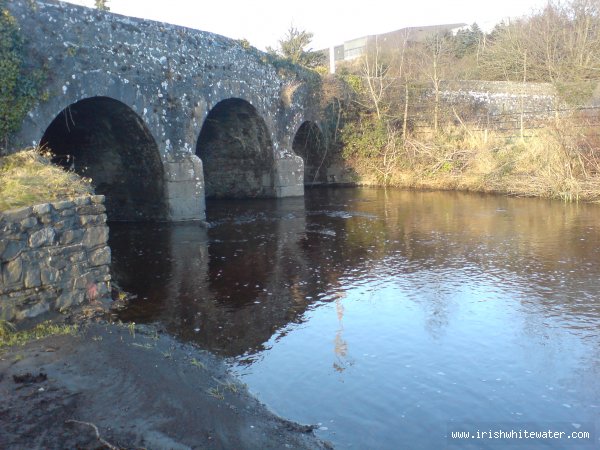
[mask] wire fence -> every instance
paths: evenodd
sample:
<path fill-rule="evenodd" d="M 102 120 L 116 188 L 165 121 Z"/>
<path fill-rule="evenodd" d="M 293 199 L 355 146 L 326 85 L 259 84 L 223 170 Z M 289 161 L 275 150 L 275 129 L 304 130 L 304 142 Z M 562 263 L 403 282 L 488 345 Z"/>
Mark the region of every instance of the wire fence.
<path fill-rule="evenodd" d="M 585 129 L 589 131 L 596 130 L 596 134 L 585 133 L 589 137 L 600 135 L 600 106 L 591 106 L 567 108 L 563 107 L 551 109 L 545 109 L 502 112 L 476 111 L 468 110 L 473 107 L 468 104 L 454 104 L 450 105 L 442 103 L 439 108 L 438 117 L 438 122 L 441 128 L 448 124 L 458 125 L 467 123 L 473 131 L 490 131 L 501 132 L 510 136 L 520 136 L 524 131 L 539 130 L 554 126 L 558 122 L 566 118 L 574 118 L 568 126 L 573 129 Z M 430 103 L 425 104 L 421 103 L 418 107 L 414 107 L 409 113 L 409 118 L 413 134 L 426 134 L 431 133 L 434 126 L 434 105 Z"/>

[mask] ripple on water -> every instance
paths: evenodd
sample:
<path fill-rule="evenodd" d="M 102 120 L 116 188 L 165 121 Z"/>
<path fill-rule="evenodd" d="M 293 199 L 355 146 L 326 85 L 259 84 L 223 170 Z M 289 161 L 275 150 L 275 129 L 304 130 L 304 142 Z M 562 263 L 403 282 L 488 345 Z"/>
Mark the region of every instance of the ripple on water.
<path fill-rule="evenodd" d="M 391 448 L 444 449 L 446 424 L 464 421 L 527 423 L 537 421 L 599 424 L 600 399 L 600 306 L 596 298 L 600 288 L 600 215 L 598 207 L 489 196 L 359 189 L 355 190 L 309 190 L 304 200 L 209 203 L 207 231 L 185 225 L 153 227 L 121 225 L 111 229 L 115 279 L 125 288 L 140 296 L 123 315 L 133 321 L 160 321 L 172 332 L 230 358 L 232 368 L 271 409 L 288 418 L 305 423 L 321 423 L 319 434 L 341 448 Z"/>

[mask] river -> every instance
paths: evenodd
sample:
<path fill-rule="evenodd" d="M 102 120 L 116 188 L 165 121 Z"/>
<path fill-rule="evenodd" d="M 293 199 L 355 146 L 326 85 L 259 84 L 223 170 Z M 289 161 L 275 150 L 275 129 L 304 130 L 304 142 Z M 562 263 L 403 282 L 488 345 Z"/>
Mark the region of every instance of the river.
<path fill-rule="evenodd" d="M 207 208 L 208 229 L 196 224 L 110 224 L 114 277 L 121 287 L 139 295 L 120 315 L 123 320 L 158 323 L 166 331 L 227 358 L 230 367 L 260 400 L 280 416 L 306 424 L 318 424 L 317 435 L 341 449 L 503 449 L 510 441 L 490 438 L 511 430 L 522 434 L 511 439 L 511 448 L 586 449 L 600 446 L 600 206 L 450 192 L 419 192 L 362 188 L 308 189 L 305 197 L 273 200 L 210 201 Z M 523 431 L 549 430 L 568 433 L 560 437 L 523 439 Z M 471 431 L 470 440 L 452 439 L 453 431 Z"/>

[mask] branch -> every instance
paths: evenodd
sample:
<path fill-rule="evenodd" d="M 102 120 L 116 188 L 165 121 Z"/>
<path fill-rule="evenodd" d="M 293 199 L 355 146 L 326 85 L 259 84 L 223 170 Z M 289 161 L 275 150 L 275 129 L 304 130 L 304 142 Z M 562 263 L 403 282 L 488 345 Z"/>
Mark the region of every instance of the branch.
<path fill-rule="evenodd" d="M 95 432 L 97 440 L 111 450 L 120 450 L 120 448 L 113 445 L 108 442 L 102 438 L 101 437 L 99 433 L 98 427 L 94 424 L 92 423 L 70 419 L 65 421 L 65 423 L 75 423 L 89 426 L 93 428 Z"/>

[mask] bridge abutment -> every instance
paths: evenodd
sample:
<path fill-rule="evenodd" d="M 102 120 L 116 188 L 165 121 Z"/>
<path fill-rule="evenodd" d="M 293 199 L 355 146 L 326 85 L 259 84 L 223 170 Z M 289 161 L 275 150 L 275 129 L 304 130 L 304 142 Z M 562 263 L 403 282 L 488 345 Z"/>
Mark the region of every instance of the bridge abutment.
<path fill-rule="evenodd" d="M 285 197 L 300 196 L 304 195 L 304 164 L 302 158 L 291 154 L 289 157 L 275 160 L 275 193 L 277 197 Z"/>

